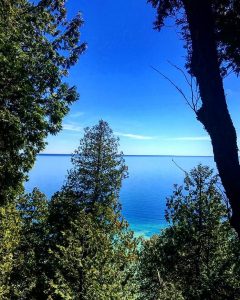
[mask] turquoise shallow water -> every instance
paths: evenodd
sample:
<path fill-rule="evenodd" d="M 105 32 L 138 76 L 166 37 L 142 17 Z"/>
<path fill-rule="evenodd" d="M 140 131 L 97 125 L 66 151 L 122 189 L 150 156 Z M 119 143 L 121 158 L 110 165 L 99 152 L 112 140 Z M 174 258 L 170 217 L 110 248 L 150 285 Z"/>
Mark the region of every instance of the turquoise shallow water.
<path fill-rule="evenodd" d="M 167 225 L 164 219 L 166 197 L 171 195 L 174 183 L 181 184 L 184 178 L 184 173 L 175 163 L 183 169 L 188 171 L 199 163 L 215 168 L 213 157 L 181 157 L 159 156 L 124 156 L 129 169 L 129 177 L 124 181 L 120 196 L 120 201 L 122 205 L 122 210 L 123 214 L 136 234 L 148 237 L 158 232 Z M 61 187 L 65 179 L 67 172 L 71 167 L 70 155 L 39 155 L 34 167 L 30 173 L 30 178 L 25 186 L 27 191 L 31 191 L 36 186 L 49 197 Z"/>

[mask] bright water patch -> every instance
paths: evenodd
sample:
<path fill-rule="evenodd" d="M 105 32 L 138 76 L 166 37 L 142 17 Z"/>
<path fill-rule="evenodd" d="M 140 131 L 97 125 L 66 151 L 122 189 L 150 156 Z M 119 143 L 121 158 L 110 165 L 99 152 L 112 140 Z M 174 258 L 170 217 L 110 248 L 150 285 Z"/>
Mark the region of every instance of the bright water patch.
<path fill-rule="evenodd" d="M 188 171 L 199 163 L 215 168 L 213 157 L 181 157 L 159 156 L 126 156 L 125 159 L 129 169 L 129 177 L 123 183 L 120 197 L 120 201 L 122 205 L 122 211 L 124 216 L 134 231 L 136 235 L 143 235 L 148 237 L 158 232 L 167 225 L 164 217 L 165 211 L 166 197 L 172 195 L 173 184 L 183 184 L 184 172 L 172 161 L 174 160 L 183 170 Z M 26 184 L 26 190 L 30 191 L 36 186 L 49 197 L 59 190 L 64 182 L 68 171 L 71 167 L 71 156 L 67 155 L 39 155 L 34 167 L 30 173 L 30 179 Z"/>

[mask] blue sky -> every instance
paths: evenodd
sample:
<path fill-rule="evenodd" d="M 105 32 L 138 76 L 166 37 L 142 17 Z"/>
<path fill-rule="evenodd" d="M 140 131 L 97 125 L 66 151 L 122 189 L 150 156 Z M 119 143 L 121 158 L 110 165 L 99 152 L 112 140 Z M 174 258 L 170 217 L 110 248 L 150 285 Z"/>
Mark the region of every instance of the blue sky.
<path fill-rule="evenodd" d="M 63 120 L 63 130 L 56 136 L 50 136 L 47 140 L 48 144 L 44 153 L 71 153 L 77 147 L 82 136 L 84 127 L 94 125 L 101 119 L 108 121 L 115 134 L 120 137 L 121 150 L 126 154 L 165 155 L 212 155 L 211 144 L 207 134 L 183 98 L 172 85 L 151 68 L 152 65 L 170 78 L 189 95 L 189 90 L 182 75 L 167 62 L 170 61 L 180 67 L 184 67 L 185 57 L 185 51 L 177 28 L 169 20 L 166 26 L 160 33 L 152 29 L 156 11 L 144 0 L 121 0 L 117 1 L 107 0 L 103 1 L 99 0 L 68 0 L 69 18 L 75 15 L 78 11 L 82 12 L 85 24 L 81 31 L 82 35 L 82 41 L 88 42 L 88 49 L 85 54 L 81 56 L 77 65 L 71 69 L 70 74 L 67 80 L 71 85 L 76 85 L 81 98 L 72 106 L 69 115 Z M 225 81 L 225 87 L 230 111 L 238 133 L 240 133 L 240 86 L 237 78 L 230 76 Z"/>

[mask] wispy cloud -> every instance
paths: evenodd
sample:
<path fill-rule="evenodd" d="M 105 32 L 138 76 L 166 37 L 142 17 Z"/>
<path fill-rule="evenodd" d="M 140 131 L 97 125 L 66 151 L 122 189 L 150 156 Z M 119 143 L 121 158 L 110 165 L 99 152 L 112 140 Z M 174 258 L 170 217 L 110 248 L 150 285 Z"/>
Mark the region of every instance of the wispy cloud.
<path fill-rule="evenodd" d="M 142 140 L 152 140 L 157 138 L 153 136 L 138 135 L 136 134 L 126 133 L 118 132 L 114 132 L 114 134 L 119 136 L 126 137 L 131 139 Z"/>
<path fill-rule="evenodd" d="M 169 138 L 166 140 L 177 141 L 210 141 L 210 137 L 208 136 L 188 136 L 184 137 L 177 137 Z"/>
<path fill-rule="evenodd" d="M 71 131 L 82 132 L 82 127 L 72 124 L 65 124 L 67 123 L 63 124 L 63 130 L 67 130 Z"/>
<path fill-rule="evenodd" d="M 72 113 L 67 117 L 73 118 L 77 118 L 83 116 L 85 113 L 81 111 L 77 111 L 79 112 Z"/>

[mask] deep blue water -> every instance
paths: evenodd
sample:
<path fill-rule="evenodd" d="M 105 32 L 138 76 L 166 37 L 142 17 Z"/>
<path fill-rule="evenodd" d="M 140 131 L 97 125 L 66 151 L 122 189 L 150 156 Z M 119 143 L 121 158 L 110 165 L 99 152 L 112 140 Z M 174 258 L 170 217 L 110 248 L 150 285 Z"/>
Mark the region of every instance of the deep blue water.
<path fill-rule="evenodd" d="M 150 236 L 160 231 L 166 224 L 164 218 L 166 197 L 171 195 L 174 183 L 181 184 L 184 178 L 184 172 L 180 170 L 172 160 L 172 159 L 183 169 L 188 171 L 199 163 L 215 168 L 213 157 L 180 157 L 158 156 L 126 156 L 125 159 L 129 169 L 129 178 L 125 179 L 121 192 L 120 199 L 123 214 L 137 235 L 141 235 Z M 61 187 L 65 179 L 67 172 L 71 167 L 70 155 L 39 155 L 34 167 L 30 173 L 30 179 L 26 184 L 26 190 L 30 191 L 36 186 L 49 197 Z"/>

